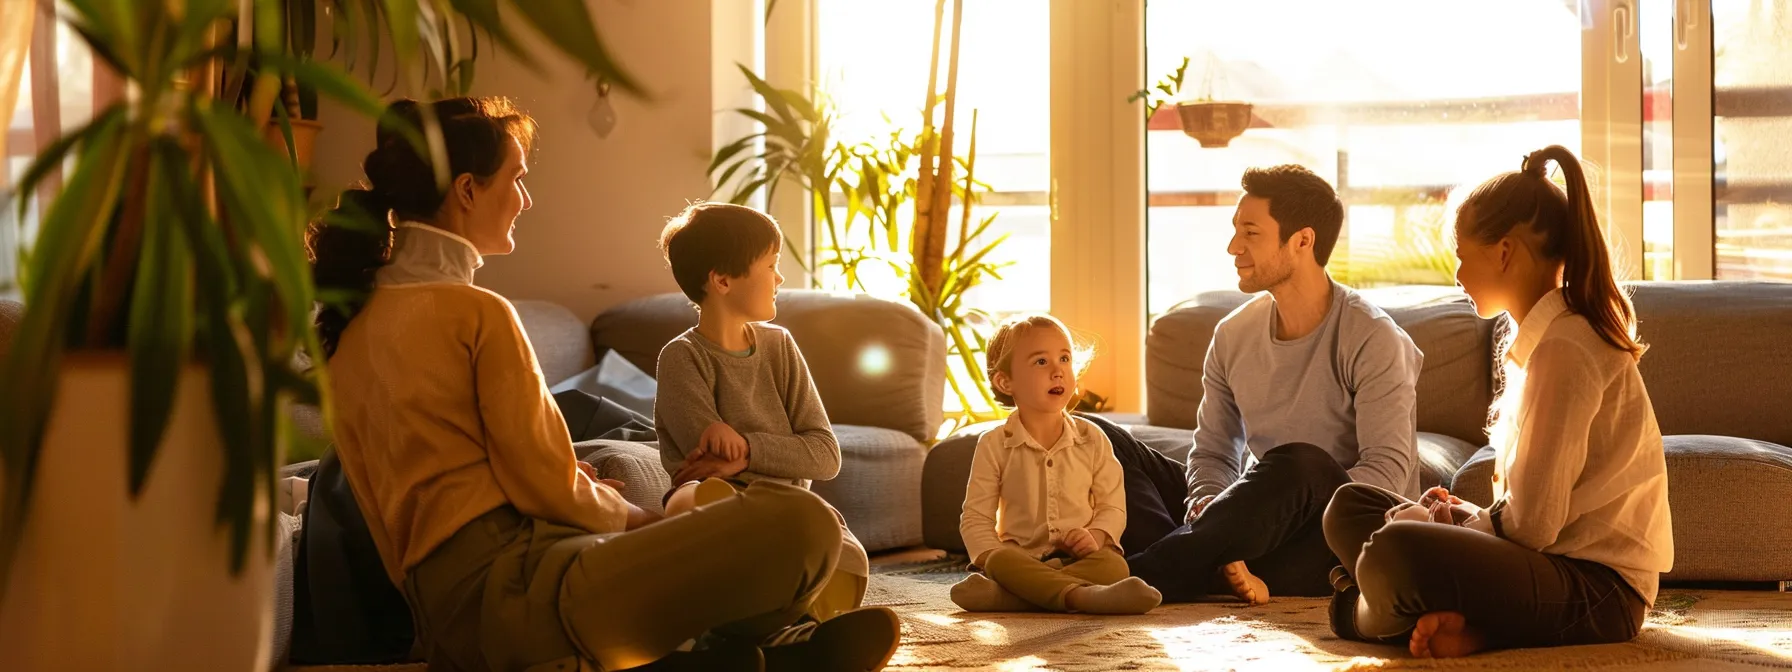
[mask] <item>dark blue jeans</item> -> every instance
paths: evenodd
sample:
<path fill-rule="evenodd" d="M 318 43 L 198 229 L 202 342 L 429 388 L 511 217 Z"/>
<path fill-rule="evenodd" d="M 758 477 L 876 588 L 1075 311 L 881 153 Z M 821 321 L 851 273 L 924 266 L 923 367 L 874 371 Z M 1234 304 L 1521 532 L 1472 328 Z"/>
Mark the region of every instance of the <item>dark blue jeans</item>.
<path fill-rule="evenodd" d="M 1343 468 L 1324 450 L 1309 444 L 1290 444 L 1274 448 L 1217 497 L 1193 522 L 1180 525 L 1154 540 L 1133 539 L 1133 510 L 1147 510 L 1146 530 L 1163 525 L 1156 512 L 1186 512 L 1183 501 L 1169 502 L 1159 488 L 1134 490 L 1133 470 L 1127 463 L 1148 463 L 1152 456 L 1135 454 L 1120 458 L 1121 444 L 1115 443 L 1117 457 L 1127 472 L 1129 524 L 1122 542 L 1133 555 L 1127 558 L 1132 573 L 1161 591 L 1166 602 L 1183 602 L 1231 592 L 1217 575 L 1218 568 L 1235 561 L 1245 561 L 1251 572 L 1264 580 L 1273 596 L 1330 596 L 1329 570 L 1338 564 L 1326 542 L 1322 518 L 1334 491 L 1351 480 Z M 1161 471 L 1162 463 L 1140 470 L 1140 475 Z M 1173 460 L 1151 451 L 1160 460 L 1174 464 Z"/>

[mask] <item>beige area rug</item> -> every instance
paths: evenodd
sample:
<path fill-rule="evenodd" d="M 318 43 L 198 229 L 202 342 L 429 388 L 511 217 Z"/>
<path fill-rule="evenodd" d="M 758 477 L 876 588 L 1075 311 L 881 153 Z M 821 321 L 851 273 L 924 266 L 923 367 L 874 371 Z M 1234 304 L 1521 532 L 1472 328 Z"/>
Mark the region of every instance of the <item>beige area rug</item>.
<path fill-rule="evenodd" d="M 904 644 L 890 665 L 891 670 L 1277 670 L 1588 670 L 1711 671 L 1792 668 L 1792 593 L 1665 590 L 1639 639 L 1626 644 L 1493 652 L 1454 660 L 1412 659 L 1402 649 L 1340 640 L 1328 631 L 1325 599 L 1278 599 L 1259 609 L 1228 602 L 1169 605 L 1144 616 L 1121 617 L 1039 614 L 974 614 L 961 611 L 948 600 L 949 585 L 964 576 L 957 563 L 946 561 L 879 569 L 870 582 L 867 604 L 894 607 L 904 618 Z"/>

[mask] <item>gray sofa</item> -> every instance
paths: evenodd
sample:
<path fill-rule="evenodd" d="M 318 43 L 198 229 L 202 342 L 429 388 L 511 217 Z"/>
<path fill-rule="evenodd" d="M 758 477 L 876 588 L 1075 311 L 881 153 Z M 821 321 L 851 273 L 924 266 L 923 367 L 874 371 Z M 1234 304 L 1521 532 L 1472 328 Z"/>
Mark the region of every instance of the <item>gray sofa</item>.
<path fill-rule="evenodd" d="M 941 330 L 908 305 L 865 296 L 798 290 L 779 293 L 777 324 L 790 330 L 806 358 L 841 445 L 843 460 L 840 476 L 812 488 L 840 511 L 857 537 L 872 552 L 922 543 L 920 510 L 921 474 L 928 443 L 941 425 L 946 341 Z M 616 391 L 602 384 L 616 367 L 652 376 L 663 344 L 697 323 L 695 311 L 681 294 L 664 294 L 615 306 L 586 325 L 567 308 L 549 302 L 519 301 L 513 303 L 550 387 L 557 391 L 574 388 L 608 396 Z M 627 500 L 655 510 L 670 483 L 653 444 L 598 440 L 574 445 L 581 459 L 595 465 L 601 476 L 624 481 Z M 296 423 L 317 437 L 324 433 L 314 408 L 294 410 Z M 651 383 L 647 396 L 615 400 L 651 416 Z M 288 474 L 305 475 L 303 464 L 287 470 Z"/>
<path fill-rule="evenodd" d="M 943 332 L 910 305 L 860 295 L 794 290 L 779 293 L 776 324 L 789 330 L 804 355 L 844 455 L 840 475 L 833 480 L 815 482 L 812 489 L 839 510 L 858 539 L 872 552 L 922 543 L 920 507 L 922 468 L 928 445 L 942 423 L 946 347 Z M 659 352 L 668 341 L 697 323 L 696 312 L 682 294 L 665 294 L 618 305 L 592 320 L 588 337 L 598 358 L 613 352 L 651 375 L 655 370 Z M 636 454 L 627 460 L 652 459 L 651 469 L 662 471 L 656 454 Z"/>
<path fill-rule="evenodd" d="M 1640 365 L 1665 436 L 1676 544 L 1676 565 L 1668 580 L 1766 581 L 1792 579 L 1792 522 L 1768 513 L 1792 497 L 1792 388 L 1792 284 L 1722 282 L 1718 283 L 1640 283 L 1632 286 L 1643 340 L 1652 346 Z M 1447 485 L 1466 499 L 1485 505 L 1491 503 L 1492 448 L 1486 448 L 1485 422 L 1495 390 L 1494 322 L 1477 318 L 1466 298 L 1454 288 L 1404 287 L 1365 291 L 1366 297 L 1389 312 L 1426 355 L 1418 386 L 1418 431 L 1424 483 Z M 1147 417 L 1131 430 L 1147 444 L 1180 461 L 1188 454 L 1201 393 L 1201 367 L 1215 324 L 1250 297 L 1236 292 L 1210 292 L 1183 303 L 1155 320 L 1147 338 Z M 929 455 L 924 480 L 924 532 L 928 546 L 962 550 L 957 523 L 977 427 L 940 442 Z"/>

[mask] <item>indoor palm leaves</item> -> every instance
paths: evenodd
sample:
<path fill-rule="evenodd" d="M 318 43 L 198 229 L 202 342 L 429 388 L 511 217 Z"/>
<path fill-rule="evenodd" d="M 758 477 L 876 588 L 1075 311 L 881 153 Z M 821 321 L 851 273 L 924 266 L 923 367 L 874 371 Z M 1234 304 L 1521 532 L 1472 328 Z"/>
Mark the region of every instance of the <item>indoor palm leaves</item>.
<path fill-rule="evenodd" d="M 273 508 L 274 474 L 288 428 L 283 406 L 290 400 L 321 401 L 328 389 L 324 367 L 300 367 L 296 361 L 324 361 L 309 319 L 315 296 L 300 239 L 309 211 L 290 158 L 264 143 L 261 130 L 271 117 L 291 113 L 276 99 L 285 81 L 296 81 L 367 115 L 380 116 L 384 106 L 366 87 L 335 66 L 297 57 L 287 48 L 294 8 L 322 6 L 363 17 L 361 38 L 374 43 L 374 27 L 385 32 L 410 91 L 421 90 L 414 78 L 419 54 L 426 54 L 437 72 L 470 79 L 452 27 L 461 20 L 512 50 L 518 43 L 499 18 L 499 0 L 346 0 L 303 3 L 272 0 L 66 0 L 63 17 L 101 60 L 128 82 L 135 95 L 96 112 L 91 122 L 42 150 L 14 192 L 24 194 L 72 158 L 72 171 L 47 211 L 21 277 L 28 309 L 0 374 L 7 402 L 0 410 L 0 575 L 9 569 L 22 533 L 62 362 L 73 351 L 127 352 L 130 384 L 129 478 L 133 496 L 141 490 L 167 426 L 180 370 L 194 364 L 207 368 L 226 467 L 219 490 L 215 521 L 230 533 L 234 569 L 244 565 L 254 523 Z M 625 91 L 638 92 L 636 84 L 610 61 L 582 0 L 509 0 L 509 11 L 536 27 L 549 43 Z M 439 134 L 428 128 L 406 133 L 420 147 L 441 148 Z M 464 91 L 462 78 L 447 88 Z"/>

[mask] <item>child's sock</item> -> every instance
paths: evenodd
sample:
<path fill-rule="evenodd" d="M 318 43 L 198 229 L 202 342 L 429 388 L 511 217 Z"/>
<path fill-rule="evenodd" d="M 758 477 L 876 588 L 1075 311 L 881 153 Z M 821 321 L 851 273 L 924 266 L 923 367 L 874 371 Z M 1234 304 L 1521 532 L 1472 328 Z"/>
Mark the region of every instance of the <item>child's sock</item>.
<path fill-rule="evenodd" d="M 1105 586 L 1092 585 L 1074 589 L 1066 602 L 1073 610 L 1093 614 L 1143 614 L 1158 606 L 1162 599 L 1161 593 L 1137 577 L 1128 577 L 1118 582 Z"/>
<path fill-rule="evenodd" d="M 954 585 L 951 590 L 951 600 L 966 611 L 979 612 L 1008 612 L 1037 611 L 1038 607 L 1006 590 L 997 582 L 981 574 L 973 573 L 968 577 Z"/>

